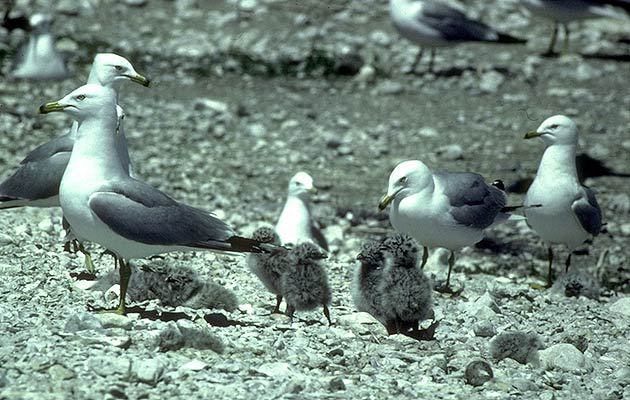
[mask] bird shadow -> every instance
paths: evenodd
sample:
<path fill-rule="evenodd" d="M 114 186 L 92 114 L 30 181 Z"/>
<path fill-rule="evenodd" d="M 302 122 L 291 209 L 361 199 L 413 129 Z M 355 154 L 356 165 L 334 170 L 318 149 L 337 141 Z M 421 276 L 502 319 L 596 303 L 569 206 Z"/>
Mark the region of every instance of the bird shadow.
<path fill-rule="evenodd" d="M 630 62 L 630 54 L 625 54 L 603 53 L 579 53 L 580 56 L 585 59 L 594 59 L 621 62 L 625 63 Z"/>
<path fill-rule="evenodd" d="M 82 272 L 70 272 L 70 277 L 76 279 L 76 280 L 95 281 L 99 279 L 96 275 L 96 274 L 85 271 L 80 271 Z"/>

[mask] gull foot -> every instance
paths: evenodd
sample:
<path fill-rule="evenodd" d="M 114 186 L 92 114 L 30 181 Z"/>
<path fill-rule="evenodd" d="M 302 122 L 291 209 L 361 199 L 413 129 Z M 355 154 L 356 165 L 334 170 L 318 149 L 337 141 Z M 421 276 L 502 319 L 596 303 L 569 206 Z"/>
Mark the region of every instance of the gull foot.
<path fill-rule="evenodd" d="M 452 298 L 457 297 L 462 293 L 464 289 L 464 288 L 463 284 L 459 289 L 454 289 L 451 285 L 443 281 L 439 282 L 436 282 L 435 287 L 434 285 L 434 290 L 440 293 L 446 294 L 450 294 Z"/>
<path fill-rule="evenodd" d="M 403 333 L 405 335 L 419 341 L 428 341 L 435 340 L 435 331 L 439 325 L 439 321 L 433 321 L 431 325 L 425 329 L 421 329 L 413 330 Z"/>

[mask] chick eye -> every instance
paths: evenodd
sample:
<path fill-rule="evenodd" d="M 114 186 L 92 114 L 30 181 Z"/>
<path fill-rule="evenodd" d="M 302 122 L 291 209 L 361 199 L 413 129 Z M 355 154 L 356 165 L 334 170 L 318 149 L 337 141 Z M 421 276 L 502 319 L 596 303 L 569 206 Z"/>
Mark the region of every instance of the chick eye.
<path fill-rule="evenodd" d="M 405 183 L 407 182 L 407 178 L 408 177 L 404 176 L 400 178 L 398 182 L 401 183 Z"/>
<path fill-rule="evenodd" d="M 115 65 L 114 68 L 118 71 L 122 71 L 123 69 L 123 67 L 119 65 Z"/>
<path fill-rule="evenodd" d="M 76 96 L 76 99 L 80 101 L 81 101 L 85 100 L 86 96 L 84 95 L 80 95 Z"/>

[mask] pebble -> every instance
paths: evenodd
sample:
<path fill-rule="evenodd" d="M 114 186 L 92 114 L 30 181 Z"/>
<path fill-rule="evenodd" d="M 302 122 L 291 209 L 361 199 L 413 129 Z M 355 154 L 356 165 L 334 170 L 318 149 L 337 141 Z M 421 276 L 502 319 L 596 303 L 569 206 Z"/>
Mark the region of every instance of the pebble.
<path fill-rule="evenodd" d="M 101 323 L 104 328 L 119 328 L 125 330 L 129 330 L 132 325 L 132 320 L 126 316 L 114 313 L 106 312 L 97 314 L 97 318 Z"/>
<path fill-rule="evenodd" d="M 266 363 L 261 365 L 255 369 L 256 372 L 271 378 L 281 378 L 291 376 L 293 372 L 289 364 L 282 362 L 272 362 L 270 363 Z"/>
<path fill-rule="evenodd" d="M 396 95 L 401 93 L 405 90 L 401 83 L 394 81 L 384 81 L 377 86 L 376 91 L 376 95 Z"/>
<path fill-rule="evenodd" d="M 75 377 L 76 375 L 74 372 L 68 369 L 61 365 L 56 364 L 48 368 L 48 372 L 50 376 L 53 381 L 61 381 L 71 379 Z"/>
<path fill-rule="evenodd" d="M 346 390 L 346 386 L 342 377 L 336 377 L 331 380 L 330 381 L 328 387 L 330 391 L 341 391 Z"/>
<path fill-rule="evenodd" d="M 559 343 L 539 352 L 539 356 L 542 367 L 547 370 L 560 370 L 570 372 L 576 372 L 584 368 L 585 364 L 585 356 L 574 346 L 567 343 Z"/>
<path fill-rule="evenodd" d="M 184 370 L 197 371 L 203 370 L 207 368 L 208 364 L 196 359 L 194 359 L 182 365 L 180 368 Z"/>
<path fill-rule="evenodd" d="M 10 235 L 2 233 L 0 233 L 0 246 L 2 246 L 9 245 L 13 243 L 13 239 Z"/>
<path fill-rule="evenodd" d="M 630 318 L 630 297 L 622 297 L 610 305 L 609 308 L 612 312 L 617 313 Z"/>
<path fill-rule="evenodd" d="M 500 73 L 496 71 L 492 70 L 483 74 L 480 80 L 479 84 L 479 88 L 482 92 L 487 93 L 496 93 L 501 85 L 505 82 L 505 77 Z"/>
<path fill-rule="evenodd" d="M 138 381 L 150 384 L 154 384 L 158 382 L 161 378 L 165 367 L 163 362 L 160 359 L 154 358 L 152 359 L 143 359 L 134 361 L 132 365 L 132 371 Z"/>
<path fill-rule="evenodd" d="M 436 151 L 436 154 L 442 158 L 442 159 L 451 161 L 456 160 L 463 159 L 463 155 L 464 153 L 463 149 L 460 145 L 456 144 L 450 144 L 452 145 L 447 145 L 439 147 Z"/>
<path fill-rule="evenodd" d="M 67 321 L 65 326 L 64 331 L 68 333 L 75 333 L 80 331 L 91 330 L 103 333 L 105 332 L 102 322 L 97 318 L 94 314 L 86 312 L 81 312 L 72 315 Z"/>

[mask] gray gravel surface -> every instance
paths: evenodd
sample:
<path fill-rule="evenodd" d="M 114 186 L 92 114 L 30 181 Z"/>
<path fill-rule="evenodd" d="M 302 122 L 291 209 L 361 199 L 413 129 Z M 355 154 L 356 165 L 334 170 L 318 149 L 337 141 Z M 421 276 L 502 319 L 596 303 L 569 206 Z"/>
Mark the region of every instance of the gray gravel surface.
<path fill-rule="evenodd" d="M 58 99 L 84 82 L 94 53 L 111 50 L 129 58 L 140 72 L 155 78 L 151 89 L 127 85 L 121 96 L 130 150 L 137 175 L 178 199 L 214 211 L 245 236 L 261 225 L 274 223 L 282 207 L 287 180 L 298 170 L 308 170 L 321 190 L 313 209 L 331 244 L 328 273 L 333 294 L 331 310 L 334 325 L 329 328 L 320 310 L 298 313 L 294 321 L 270 313 L 274 299 L 247 269 L 245 258 L 203 253 L 168 254 L 161 260 L 138 260 L 133 267 L 161 271 L 192 268 L 200 291 L 220 286 L 236 295 L 238 306 L 215 303 L 211 309 L 183 302 L 166 304 L 140 295 L 127 317 L 96 313 L 91 309 L 115 306 L 117 294 L 112 259 L 93 246 L 99 281 L 86 280 L 82 257 L 64 253 L 59 209 L 10 210 L 0 212 L 0 399 L 227 398 L 234 399 L 441 398 L 630 399 L 630 274 L 628 263 L 630 192 L 627 178 L 606 176 L 586 180 L 596 191 L 607 225 L 594 244 L 574 257 L 573 268 L 582 274 L 563 278 L 551 291 L 531 288 L 544 282 L 547 249 L 523 222 L 493 228 L 481 245 L 460 252 L 452 279 L 466 288 L 458 298 L 434 294 L 434 312 L 439 323 L 434 340 L 420 342 L 401 335 L 387 336 L 384 328 L 368 315 L 355 312 L 350 295 L 351 278 L 361 242 L 391 230 L 386 219 L 375 210 L 392 168 L 403 159 L 418 158 L 437 169 L 473 171 L 508 183 L 534 174 L 544 146 L 521 138 L 549 115 L 564 113 L 578 121 L 583 149 L 617 172 L 630 172 L 630 70 L 627 63 L 630 47 L 617 41 L 630 35 L 628 21 L 595 20 L 573 27 L 572 54 L 556 58 L 542 58 L 551 28 L 545 21 L 530 21 L 514 0 L 464 3 L 472 14 L 504 31 L 531 39 L 526 46 L 463 46 L 438 52 L 435 73 L 419 76 L 400 73 L 412 62 L 416 50 L 397 37 L 389 23 L 385 1 L 315 1 L 243 0 L 238 13 L 235 1 L 63 1 L 56 2 L 58 44 L 67 54 L 76 78 L 58 83 L 9 82 L 6 78 L 16 46 L 25 35 L 0 31 L 0 170 L 4 175 L 34 146 L 65 131 L 71 122 L 62 115 L 38 116 L 35 111 L 42 102 Z M 541 345 L 525 363 L 492 357 L 490 342 L 505 331 L 537 334 Z M 433 250 L 426 272 L 442 280 L 446 272 L 446 252 Z M 486 370 L 475 385 L 467 384 L 466 367 L 481 359 L 492 367 L 492 380 Z M 22 9 L 47 2 L 16 1 Z M 509 200 L 516 205 L 522 198 L 514 193 Z"/>

